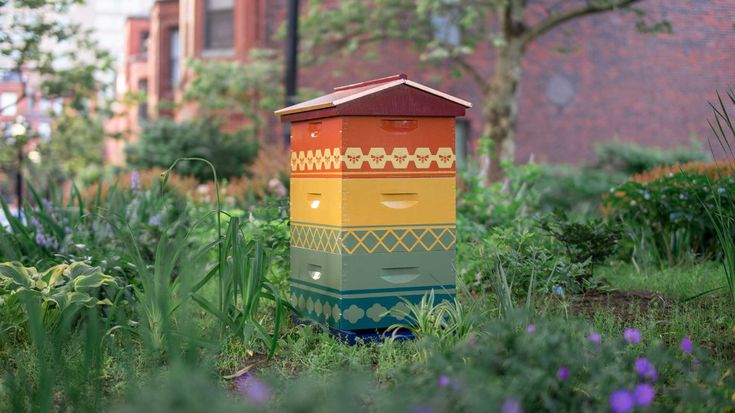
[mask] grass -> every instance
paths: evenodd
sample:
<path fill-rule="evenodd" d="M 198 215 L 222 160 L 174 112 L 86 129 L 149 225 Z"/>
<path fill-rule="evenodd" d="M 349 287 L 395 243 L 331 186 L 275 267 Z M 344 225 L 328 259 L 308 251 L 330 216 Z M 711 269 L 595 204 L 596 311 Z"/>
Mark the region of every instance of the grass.
<path fill-rule="evenodd" d="M 644 269 L 639 273 L 633 265 L 627 264 L 620 264 L 603 267 L 598 269 L 598 276 L 606 281 L 612 288 L 627 291 L 652 291 L 671 298 L 682 300 L 724 286 L 724 271 L 720 263 L 708 262 L 686 267 L 673 267 Z"/>
<path fill-rule="evenodd" d="M 599 308 L 592 318 L 593 325 L 604 335 L 618 335 L 626 328 L 638 328 L 644 337 L 660 340 L 671 346 L 677 346 L 682 337 L 688 336 L 708 350 L 716 360 L 730 364 L 735 363 L 735 324 L 726 292 L 722 289 L 694 299 L 686 300 L 701 293 L 722 286 L 724 271 L 719 263 L 704 263 L 684 268 L 675 267 L 671 268 L 644 270 L 639 274 L 632 265 L 618 265 L 601 268 L 600 273 L 613 289 L 621 291 L 650 291 L 661 295 L 664 301 L 655 305 L 641 306 L 631 302 L 627 309 L 609 307 Z M 627 312 L 625 317 L 620 317 L 621 311 Z"/>

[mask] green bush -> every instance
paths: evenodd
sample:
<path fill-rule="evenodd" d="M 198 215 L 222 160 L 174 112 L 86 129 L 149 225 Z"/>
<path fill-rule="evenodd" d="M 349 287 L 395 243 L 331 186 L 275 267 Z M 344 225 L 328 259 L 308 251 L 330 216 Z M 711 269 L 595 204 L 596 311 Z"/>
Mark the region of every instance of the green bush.
<path fill-rule="evenodd" d="M 658 166 L 665 166 L 709 159 L 708 154 L 702 150 L 701 145 L 694 143 L 689 147 L 676 147 L 670 150 L 642 146 L 627 142 L 612 142 L 599 145 L 595 148 L 597 161 L 579 166 L 563 165 L 543 165 L 537 184 L 540 194 L 538 205 L 541 210 L 549 212 L 559 208 L 573 214 L 596 215 L 599 211 L 603 194 L 626 181 L 631 175 L 651 170 Z"/>
<path fill-rule="evenodd" d="M 628 176 L 650 170 L 656 166 L 680 164 L 699 161 L 706 161 L 710 159 L 710 155 L 704 151 L 701 144 L 693 141 L 689 147 L 676 147 L 668 150 L 652 147 L 646 147 L 626 142 L 612 142 L 599 145 L 595 149 L 597 160 L 595 164 L 595 168 L 607 171 L 620 172 Z"/>
<path fill-rule="evenodd" d="M 718 204 L 724 206 L 723 213 L 731 217 L 735 216 L 735 209 L 732 198 L 735 193 L 735 180 L 732 176 L 712 182 L 715 190 L 710 189 L 710 180 L 706 176 L 686 173 L 674 173 L 646 183 L 629 181 L 612 190 L 605 199 L 605 212 L 610 219 L 623 224 L 635 259 L 653 260 L 656 265 L 671 265 L 684 263 L 696 259 L 710 259 L 719 257 L 721 249 L 717 239 L 714 226 L 707 213 L 707 208 L 713 208 Z"/>
<path fill-rule="evenodd" d="M 215 165 L 220 178 L 238 177 L 246 174 L 248 165 L 254 161 L 258 151 L 258 142 L 252 135 L 245 131 L 230 133 L 223 132 L 220 125 L 214 121 L 204 120 L 187 121 L 179 123 L 166 119 L 162 119 L 145 126 L 138 142 L 126 146 L 127 162 L 131 167 L 145 169 L 156 167 L 167 168 L 179 158 L 194 157 L 207 159 Z M 212 179 L 211 169 L 201 162 L 178 162 L 174 171 L 182 175 L 194 176 L 203 181 Z"/>

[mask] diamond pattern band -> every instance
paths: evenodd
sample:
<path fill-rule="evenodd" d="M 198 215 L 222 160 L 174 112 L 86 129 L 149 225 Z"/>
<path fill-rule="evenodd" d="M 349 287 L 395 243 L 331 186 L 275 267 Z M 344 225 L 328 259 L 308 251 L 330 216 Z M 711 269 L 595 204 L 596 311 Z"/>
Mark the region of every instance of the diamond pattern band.
<path fill-rule="evenodd" d="M 344 228 L 340 229 L 301 224 L 291 223 L 291 246 L 339 254 L 365 254 L 399 252 L 426 251 L 446 251 L 454 249 L 456 242 L 456 230 L 454 225 L 429 225 L 423 226 L 372 228 Z"/>
<path fill-rule="evenodd" d="M 327 148 L 323 150 L 293 151 L 291 155 L 291 171 L 317 171 L 339 169 L 343 162 L 346 169 L 351 170 L 361 169 L 364 163 L 368 164 L 371 169 L 384 169 L 387 165 L 397 169 L 407 169 L 412 163 L 416 169 L 430 169 L 434 161 L 439 169 L 452 169 L 455 159 L 455 155 L 450 147 L 438 148 L 435 154 L 428 148 L 417 148 L 412 155 L 407 148 L 395 148 L 388 154 L 384 148 L 372 148 L 364 154 L 362 148 L 356 147 L 347 148 L 342 155 L 340 147 L 331 149 Z"/>

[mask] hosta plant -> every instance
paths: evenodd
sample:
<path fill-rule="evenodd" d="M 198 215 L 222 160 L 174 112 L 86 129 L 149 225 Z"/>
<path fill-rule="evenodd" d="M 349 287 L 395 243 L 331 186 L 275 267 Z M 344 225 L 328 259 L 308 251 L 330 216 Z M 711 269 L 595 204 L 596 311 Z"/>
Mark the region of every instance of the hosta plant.
<path fill-rule="evenodd" d="M 41 273 L 34 267 L 25 267 L 17 262 L 0 263 L 0 314 L 4 314 L 0 323 L 0 332 L 21 329 L 28 318 L 22 308 L 22 296 L 30 296 L 39 298 L 41 302 L 42 316 L 45 325 L 54 326 L 63 317 L 72 316 L 83 308 L 91 308 L 99 306 L 108 306 L 112 304 L 109 298 L 116 292 L 117 285 L 113 277 L 102 273 L 99 267 L 92 267 L 80 262 L 56 265 Z"/>

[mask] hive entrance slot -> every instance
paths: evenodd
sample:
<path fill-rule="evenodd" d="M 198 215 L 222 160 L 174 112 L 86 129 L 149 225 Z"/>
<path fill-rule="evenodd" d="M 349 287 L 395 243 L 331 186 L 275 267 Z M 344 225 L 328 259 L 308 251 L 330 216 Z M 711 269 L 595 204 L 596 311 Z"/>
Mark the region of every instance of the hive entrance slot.
<path fill-rule="evenodd" d="M 418 193 L 412 193 L 404 192 L 398 193 L 381 193 L 381 204 L 389 208 L 394 209 L 404 209 L 409 208 L 413 206 L 418 203 Z"/>
<path fill-rule="evenodd" d="M 308 264 L 308 267 L 307 271 L 309 276 L 314 280 L 318 280 L 321 278 L 322 272 L 322 267 L 318 265 L 310 264 Z"/>
<path fill-rule="evenodd" d="M 320 122 L 311 122 L 313 123 L 309 123 L 308 127 L 309 137 L 313 138 L 317 138 L 319 135 L 321 128 L 322 123 Z"/>
<path fill-rule="evenodd" d="M 308 193 L 307 196 L 307 202 L 310 208 L 313 209 L 317 209 L 320 205 L 322 194 L 320 193 Z"/>

